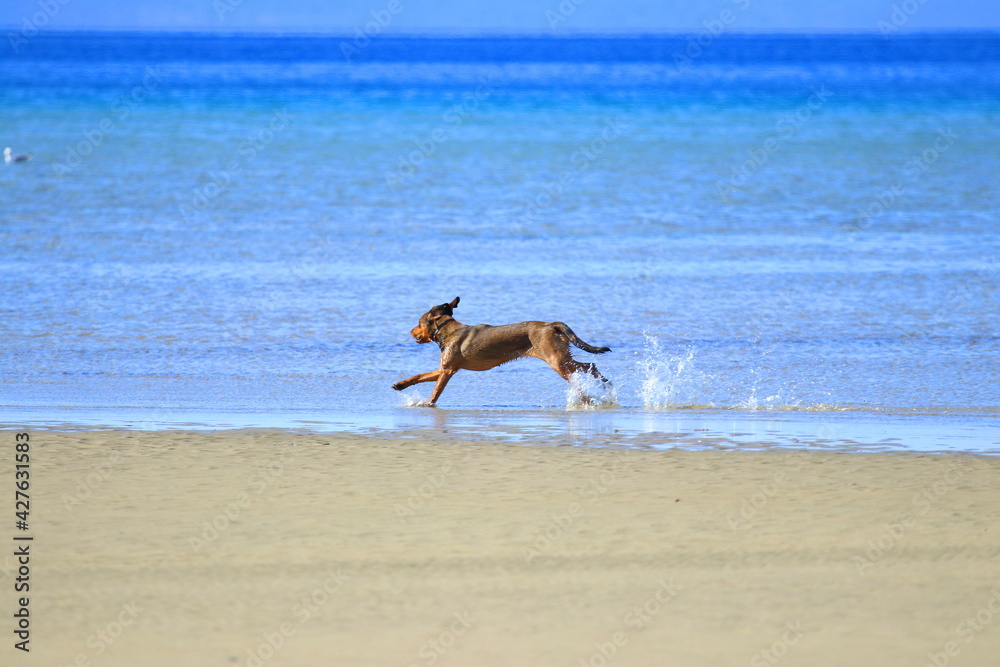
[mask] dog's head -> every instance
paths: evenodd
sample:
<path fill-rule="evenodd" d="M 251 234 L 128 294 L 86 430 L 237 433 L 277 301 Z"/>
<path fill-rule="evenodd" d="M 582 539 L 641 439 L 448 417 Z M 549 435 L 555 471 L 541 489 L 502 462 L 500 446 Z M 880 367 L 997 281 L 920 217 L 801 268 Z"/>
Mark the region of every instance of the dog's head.
<path fill-rule="evenodd" d="M 427 343 L 434 340 L 439 329 L 447 320 L 452 318 L 453 311 L 458 305 L 460 298 L 456 297 L 453 301 L 433 307 L 419 319 L 418 325 L 411 330 L 411 336 L 420 344 Z"/>

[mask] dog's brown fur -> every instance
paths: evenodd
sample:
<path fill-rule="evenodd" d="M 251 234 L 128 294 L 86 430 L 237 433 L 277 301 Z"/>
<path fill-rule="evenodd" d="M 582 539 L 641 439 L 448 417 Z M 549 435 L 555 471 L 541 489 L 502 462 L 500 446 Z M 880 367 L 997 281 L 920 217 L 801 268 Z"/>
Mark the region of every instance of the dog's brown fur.
<path fill-rule="evenodd" d="M 609 383 L 592 363 L 581 363 L 572 358 L 569 348 L 570 343 L 588 352 L 600 354 L 611 350 L 607 347 L 594 347 L 579 339 L 567 325 L 561 322 L 530 321 L 499 326 L 485 325 L 466 326 L 453 318 L 453 311 L 461 300 L 457 296 L 452 302 L 435 306 L 422 316 L 410 333 L 418 344 L 437 342 L 441 350 L 441 366 L 438 370 L 419 374 L 394 384 L 392 389 L 401 390 L 418 383 L 435 381 L 436 385 L 426 405 L 433 406 L 454 374 L 460 369 L 483 371 L 522 357 L 536 357 L 545 361 L 567 382 L 575 372 L 586 372 L 604 383 Z"/>

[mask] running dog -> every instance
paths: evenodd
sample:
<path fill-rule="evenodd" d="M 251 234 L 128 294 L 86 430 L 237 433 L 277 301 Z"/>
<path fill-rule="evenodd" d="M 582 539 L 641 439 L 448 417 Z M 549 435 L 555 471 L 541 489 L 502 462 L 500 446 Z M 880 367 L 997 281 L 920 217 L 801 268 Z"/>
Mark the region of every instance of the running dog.
<path fill-rule="evenodd" d="M 597 369 L 595 364 L 578 362 L 572 358 L 569 347 L 570 343 L 587 352 L 599 354 L 611 351 L 609 347 L 595 347 L 581 340 L 565 323 L 532 321 L 496 326 L 482 324 L 471 326 L 461 324 L 452 315 L 460 300 L 457 296 L 453 301 L 433 307 L 422 316 L 410 333 L 418 344 L 437 342 L 441 350 L 440 369 L 419 374 L 394 384 L 392 388 L 398 391 L 418 383 L 437 382 L 426 406 L 434 406 L 452 376 L 459 370 L 485 371 L 522 357 L 535 357 L 543 360 L 568 382 L 574 373 L 585 372 L 606 384 L 611 384 Z"/>

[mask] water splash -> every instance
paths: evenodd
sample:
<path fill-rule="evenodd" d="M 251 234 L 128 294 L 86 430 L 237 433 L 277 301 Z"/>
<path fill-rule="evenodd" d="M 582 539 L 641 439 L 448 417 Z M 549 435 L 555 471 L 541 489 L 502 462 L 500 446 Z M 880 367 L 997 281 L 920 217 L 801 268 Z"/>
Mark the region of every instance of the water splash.
<path fill-rule="evenodd" d="M 570 378 L 566 393 L 567 410 L 592 410 L 619 407 L 617 390 L 611 382 L 603 382 L 587 373 L 574 373 Z"/>
<path fill-rule="evenodd" d="M 637 366 L 637 372 L 640 380 L 639 393 L 643 406 L 649 408 L 662 408 L 681 407 L 702 404 L 707 401 L 698 399 L 702 396 L 706 377 L 696 368 L 694 351 L 691 347 L 681 354 L 668 354 L 663 350 L 658 338 L 647 335 L 646 342 L 642 357 Z"/>
<path fill-rule="evenodd" d="M 751 387 L 749 396 L 736 404 L 737 408 L 749 410 L 764 410 L 785 408 L 795 406 L 786 406 L 782 400 L 780 391 L 775 394 L 761 398 L 757 396 L 758 386 L 758 382 L 756 379 L 754 383 Z"/>
<path fill-rule="evenodd" d="M 400 407 L 426 407 L 428 398 L 422 395 L 416 390 L 404 393 L 400 397 L 400 401 L 399 403 Z"/>
<path fill-rule="evenodd" d="M 753 364 L 748 370 L 749 375 L 747 379 L 749 388 L 747 393 L 746 384 L 741 384 L 738 394 L 734 396 L 735 406 L 740 409 L 753 410 L 772 410 L 799 407 L 799 401 L 789 401 L 787 394 L 790 392 L 794 394 L 794 388 L 786 385 L 776 385 L 775 378 L 781 376 L 773 366 L 772 354 L 776 351 L 773 343 L 769 345 L 759 345 L 752 351 L 756 357 Z"/>

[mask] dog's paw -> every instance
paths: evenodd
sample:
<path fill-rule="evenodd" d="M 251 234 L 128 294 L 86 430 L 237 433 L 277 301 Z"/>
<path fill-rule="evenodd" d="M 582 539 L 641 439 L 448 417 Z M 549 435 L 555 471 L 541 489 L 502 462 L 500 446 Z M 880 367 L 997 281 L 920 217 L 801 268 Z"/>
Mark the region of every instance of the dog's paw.
<path fill-rule="evenodd" d="M 397 390 L 395 391 L 400 391 L 406 388 L 407 385 L 403 382 L 398 382 L 392 385 L 392 389 Z"/>

